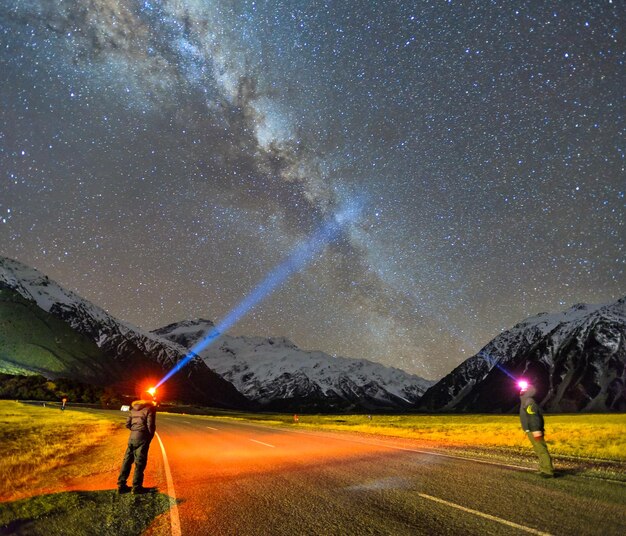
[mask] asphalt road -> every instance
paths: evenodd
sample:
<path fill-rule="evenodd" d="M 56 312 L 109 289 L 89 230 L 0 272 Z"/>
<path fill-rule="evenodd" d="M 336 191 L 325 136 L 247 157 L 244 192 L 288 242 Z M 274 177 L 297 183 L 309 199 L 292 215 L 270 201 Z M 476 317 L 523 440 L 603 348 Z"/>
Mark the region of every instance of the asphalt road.
<path fill-rule="evenodd" d="M 500 535 L 531 534 L 579 535 L 626 535 L 626 485 L 569 474 L 548 481 L 525 469 L 425 453 L 390 441 L 347 438 L 339 434 L 317 433 L 273 428 L 185 415 L 159 414 L 157 420 L 159 439 L 153 442 L 145 486 L 158 486 L 159 491 L 176 498 L 177 505 L 169 512 L 174 535 L 386 535 Z M 163 459 L 160 444 L 164 447 L 167 463 Z"/>

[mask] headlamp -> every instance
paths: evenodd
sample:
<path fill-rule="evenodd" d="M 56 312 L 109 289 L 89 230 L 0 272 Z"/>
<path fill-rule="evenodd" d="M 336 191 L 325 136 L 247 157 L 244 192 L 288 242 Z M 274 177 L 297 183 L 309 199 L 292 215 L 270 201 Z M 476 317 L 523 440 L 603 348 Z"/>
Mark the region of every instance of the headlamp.
<path fill-rule="evenodd" d="M 524 380 L 520 380 L 519 382 L 518 380 L 518 386 L 520 390 L 521 391 L 525 391 L 528 389 L 529 385 L 528 381 Z"/>

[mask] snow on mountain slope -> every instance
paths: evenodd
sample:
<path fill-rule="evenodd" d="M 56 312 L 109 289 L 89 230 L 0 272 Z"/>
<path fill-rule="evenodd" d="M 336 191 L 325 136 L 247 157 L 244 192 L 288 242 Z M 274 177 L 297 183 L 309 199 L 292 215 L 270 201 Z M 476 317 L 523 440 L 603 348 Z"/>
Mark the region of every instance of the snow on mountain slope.
<path fill-rule="evenodd" d="M 285 339 L 270 339 L 222 336 L 199 357 L 192 359 L 183 372 L 168 380 L 168 387 L 177 382 L 181 384 L 180 391 L 218 406 L 244 407 L 247 400 L 232 388 L 234 383 L 248 399 L 260 402 L 267 408 L 298 409 L 308 408 L 323 411 L 334 409 L 394 409 L 411 408 L 431 383 L 401 371 L 366 361 L 332 357 L 320 352 L 304 352 Z M 169 370 L 186 354 L 188 348 L 213 326 L 210 322 L 185 322 L 151 333 L 116 319 L 102 309 L 56 283 L 38 271 L 17 261 L 0 257 L 0 284 L 16 291 L 25 298 L 34 301 L 41 309 L 54 315 L 96 343 L 119 367 L 120 372 L 150 369 L 151 364 L 157 364 L 162 372 Z"/>
<path fill-rule="evenodd" d="M 77 310 L 82 312 L 84 316 L 89 318 L 94 326 L 106 326 L 114 324 L 123 332 L 133 332 L 140 333 L 150 339 L 156 339 L 148 332 L 143 332 L 138 328 L 113 318 L 104 310 L 79 296 L 73 292 L 62 287 L 35 269 L 12 259 L 0 257 L 0 282 L 17 291 L 26 298 L 32 300 L 42 309 L 47 312 L 51 312 L 67 310 Z"/>
<path fill-rule="evenodd" d="M 433 383 L 403 371 L 364 360 L 333 357 L 321 352 L 304 351 L 285 338 L 237 337 L 223 335 L 199 354 L 209 367 L 236 386 L 245 396 L 260 403 L 266 407 L 300 411 L 328 404 L 334 409 L 404 409 L 413 407 L 423 393 Z M 190 348 L 214 326 L 212 322 L 203 319 L 173 324 L 153 332 Z"/>
<path fill-rule="evenodd" d="M 599 411 L 623 408 L 626 403 L 625 385 L 626 379 L 626 297 L 613 303 L 598 305 L 577 304 L 562 313 L 543 313 L 529 318 L 493 339 L 476 355 L 468 359 L 429 390 L 421 400 L 421 408 L 429 410 L 508 411 L 518 402 L 514 378 L 531 376 L 541 389 L 544 406 L 554 411 Z"/>
<path fill-rule="evenodd" d="M 15 260 L 0 257 L 0 285 L 17 292 L 26 299 L 34 301 L 41 309 L 61 319 L 74 330 L 86 336 L 96 343 L 108 360 L 117 365 L 118 377 L 105 379 L 111 382 L 124 380 L 126 376 L 130 377 L 150 374 L 159 376 L 173 367 L 186 354 L 186 350 L 175 342 L 166 340 L 113 317 L 101 308 L 59 285 L 38 271 Z M 215 405 L 242 408 L 248 406 L 247 400 L 230 385 L 212 371 L 200 359 L 193 359 L 187 366 L 184 374 L 180 374 L 169 383 L 180 388 L 169 390 L 187 396 L 188 400 L 210 403 Z"/>

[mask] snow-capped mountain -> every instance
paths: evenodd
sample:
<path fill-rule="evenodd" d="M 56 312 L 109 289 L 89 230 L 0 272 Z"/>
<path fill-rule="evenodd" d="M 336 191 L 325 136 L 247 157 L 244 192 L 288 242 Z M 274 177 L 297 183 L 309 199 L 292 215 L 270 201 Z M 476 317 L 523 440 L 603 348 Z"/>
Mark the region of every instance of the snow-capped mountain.
<path fill-rule="evenodd" d="M 258 403 L 265 409 L 289 411 L 334 410 L 366 410 L 383 409 L 396 410 L 413 408 L 427 388 L 434 383 L 402 371 L 364 360 L 333 357 L 322 352 L 304 351 L 285 338 L 238 337 L 221 335 L 199 355 L 209 367 L 231 383 L 248 398 Z M 170 325 L 152 332 L 190 349 L 215 326 L 208 320 L 193 320 Z"/>
<path fill-rule="evenodd" d="M 103 385 L 115 384 L 132 391 L 140 380 L 149 376 L 158 379 L 186 355 L 186 350 L 174 342 L 165 340 L 122 321 L 116 319 L 102 309 L 61 286 L 36 270 L 12 259 L 0 257 L 0 290 L 9 295 L 3 302 L 9 315 L 12 307 L 24 306 L 10 296 L 10 292 L 16 292 L 29 303 L 34 303 L 41 310 L 62 321 L 74 331 L 94 343 L 101 351 L 97 353 L 98 362 L 64 363 L 62 370 L 50 370 L 40 363 L 33 367 L 24 363 L 8 363 L 9 368 L 14 369 L 19 365 L 24 369 L 53 377 L 65 376 L 75 379 L 91 381 L 100 374 L 99 383 Z M 250 403 L 230 384 L 212 371 L 200 359 L 194 358 L 184 369 L 169 380 L 164 390 L 179 400 L 205 403 L 221 407 L 245 408 Z M 55 349 L 42 348 L 43 353 L 55 354 Z M 107 372 L 109 377 L 102 377 L 103 363 Z M 25 333 L 24 340 L 35 335 Z"/>
<path fill-rule="evenodd" d="M 578 304 L 563 312 L 551 314 L 545 313 L 529 318 L 493 339 L 476 355 L 468 359 L 430 389 L 421 400 L 420 407 L 425 410 L 488 412 L 513 410 L 519 401 L 516 380 L 524 377 L 536 384 L 541 402 L 547 410 L 558 412 L 626 410 L 626 296 L 614 303 L 599 305 Z"/>

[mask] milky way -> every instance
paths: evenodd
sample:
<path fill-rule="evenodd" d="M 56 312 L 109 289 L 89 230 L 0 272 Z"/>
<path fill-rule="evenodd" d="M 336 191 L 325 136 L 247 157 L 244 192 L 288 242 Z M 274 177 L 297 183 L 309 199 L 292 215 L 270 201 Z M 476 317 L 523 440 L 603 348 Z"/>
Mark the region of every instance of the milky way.
<path fill-rule="evenodd" d="M 232 334 L 288 337 L 302 348 L 377 361 L 437 380 L 499 333 L 538 311 L 559 311 L 577 302 L 605 303 L 626 294 L 624 270 L 625 158 L 625 3 L 605 0 L 583 2 L 393 1 L 184 1 L 83 0 L 0 2 L 0 54 L 3 81 L 0 91 L 0 253 L 33 266 L 121 319 L 149 330 L 191 317 L 219 320 L 317 228 L 340 212 L 360 207 L 359 218 L 345 224 L 342 234 L 232 329 Z"/>

